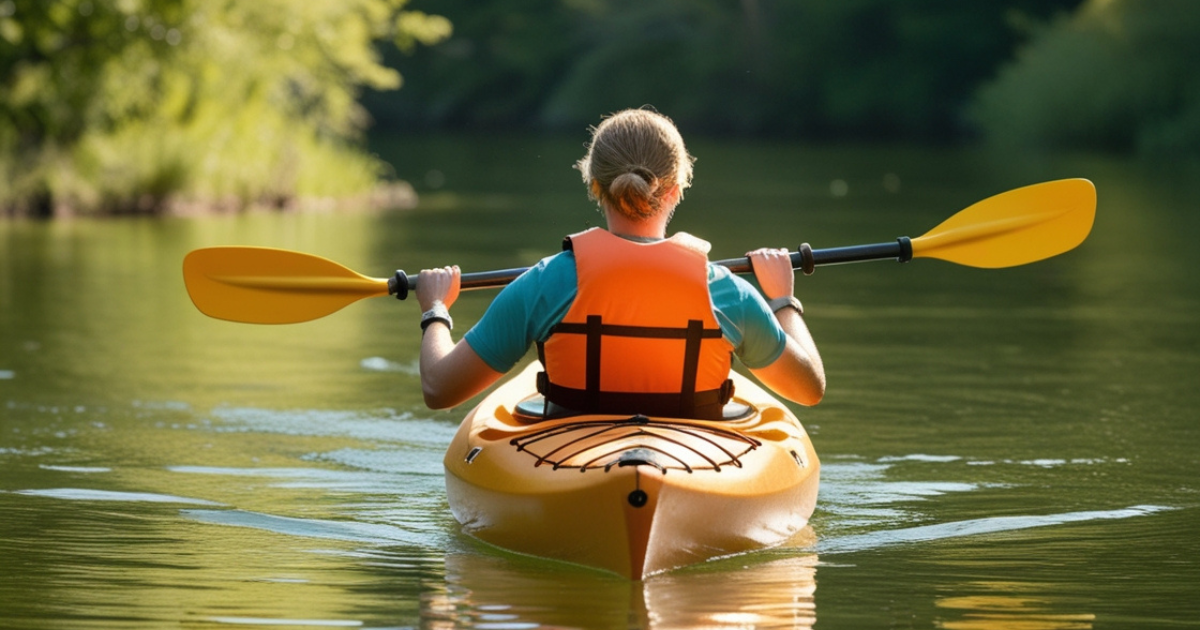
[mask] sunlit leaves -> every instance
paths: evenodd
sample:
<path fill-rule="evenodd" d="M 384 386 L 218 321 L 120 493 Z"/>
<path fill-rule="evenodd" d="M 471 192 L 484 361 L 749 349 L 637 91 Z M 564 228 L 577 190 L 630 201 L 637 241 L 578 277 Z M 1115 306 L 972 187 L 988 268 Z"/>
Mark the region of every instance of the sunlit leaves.
<path fill-rule="evenodd" d="M 357 100 L 361 88 L 392 89 L 400 85 L 399 73 L 380 63 L 377 42 L 433 44 L 450 34 L 446 19 L 405 10 L 403 0 L 0 0 L 0 174 L 7 182 L 0 186 L 0 211 L 51 206 L 78 210 L 158 208 L 176 198 L 197 202 L 211 196 L 233 205 L 262 202 L 278 203 L 301 194 L 335 195 L 367 187 L 375 181 L 381 165 L 350 147 L 369 119 Z"/>
<path fill-rule="evenodd" d="M 442 16 L 428 14 L 418 11 L 404 11 L 397 15 L 394 41 L 398 48 L 405 52 L 410 52 L 415 48 L 416 44 L 433 45 L 449 37 L 452 33 L 452 26 L 449 20 Z"/>

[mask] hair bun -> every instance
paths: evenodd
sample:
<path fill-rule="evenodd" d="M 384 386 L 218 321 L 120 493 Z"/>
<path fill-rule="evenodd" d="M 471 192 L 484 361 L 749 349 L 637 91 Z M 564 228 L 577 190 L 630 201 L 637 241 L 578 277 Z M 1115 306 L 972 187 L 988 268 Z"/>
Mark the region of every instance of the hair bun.
<path fill-rule="evenodd" d="M 630 169 L 630 172 L 636 174 L 646 181 L 650 186 L 652 190 L 657 188 L 658 183 L 658 179 L 650 169 L 644 166 L 637 166 Z"/>
<path fill-rule="evenodd" d="M 649 198 L 653 192 L 654 186 L 643 174 L 630 171 L 620 175 L 615 178 L 609 188 L 610 195 L 619 200 L 628 200 L 635 199 L 640 200 Z"/>

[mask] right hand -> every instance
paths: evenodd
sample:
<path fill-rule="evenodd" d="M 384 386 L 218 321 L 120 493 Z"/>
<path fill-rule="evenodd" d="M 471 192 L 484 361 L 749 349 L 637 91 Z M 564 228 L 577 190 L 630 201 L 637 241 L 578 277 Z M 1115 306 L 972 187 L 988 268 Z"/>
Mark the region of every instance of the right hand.
<path fill-rule="evenodd" d="M 456 300 L 460 292 L 461 276 L 461 269 L 456 265 L 422 270 L 417 279 L 416 295 L 422 311 L 429 311 L 435 303 L 441 302 L 448 310 Z"/>
<path fill-rule="evenodd" d="M 757 280 L 765 296 L 768 301 L 780 297 L 792 296 L 794 291 L 794 272 L 790 255 L 786 248 L 761 248 L 745 254 L 750 260 Z"/>

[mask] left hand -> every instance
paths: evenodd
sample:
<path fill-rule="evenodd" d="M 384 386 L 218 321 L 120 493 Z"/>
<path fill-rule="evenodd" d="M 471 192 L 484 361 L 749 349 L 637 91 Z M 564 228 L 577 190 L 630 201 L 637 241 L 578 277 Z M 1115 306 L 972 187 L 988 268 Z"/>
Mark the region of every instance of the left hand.
<path fill-rule="evenodd" d="M 780 297 L 792 296 L 794 291 L 794 272 L 789 251 L 784 248 L 761 248 L 745 254 L 750 260 L 757 280 L 767 300 L 771 300 Z"/>
<path fill-rule="evenodd" d="M 459 296 L 461 280 L 461 269 L 456 265 L 439 268 L 422 270 L 419 275 L 417 281 L 416 295 L 422 311 L 429 311 L 436 302 L 441 302 L 448 310 Z"/>

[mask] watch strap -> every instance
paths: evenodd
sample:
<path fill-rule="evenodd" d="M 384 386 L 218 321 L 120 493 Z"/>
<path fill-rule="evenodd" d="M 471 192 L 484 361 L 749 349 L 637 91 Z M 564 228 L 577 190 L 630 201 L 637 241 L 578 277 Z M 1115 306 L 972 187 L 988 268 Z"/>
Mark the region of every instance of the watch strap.
<path fill-rule="evenodd" d="M 430 309 L 422 314 L 420 324 L 422 331 L 426 330 L 429 325 L 436 321 L 442 321 L 449 329 L 453 330 L 453 321 L 448 310 L 442 303 L 438 302 Z"/>
<path fill-rule="evenodd" d="M 769 300 L 768 305 L 772 313 L 776 313 L 783 308 L 790 307 L 795 309 L 800 315 L 804 314 L 802 303 L 794 296 L 783 296 Z"/>

